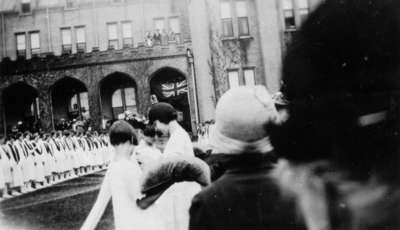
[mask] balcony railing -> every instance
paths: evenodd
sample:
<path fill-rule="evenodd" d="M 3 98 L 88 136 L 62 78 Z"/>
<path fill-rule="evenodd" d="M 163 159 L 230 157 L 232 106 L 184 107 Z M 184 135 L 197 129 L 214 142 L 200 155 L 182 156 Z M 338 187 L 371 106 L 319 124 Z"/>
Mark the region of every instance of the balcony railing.
<path fill-rule="evenodd" d="M 163 32 L 164 33 L 154 32 L 147 32 L 144 41 L 145 46 L 150 47 L 154 46 L 155 45 L 167 45 L 170 43 L 182 43 L 182 37 L 181 33 L 177 33 L 170 31 L 169 33 Z"/>
<path fill-rule="evenodd" d="M 62 45 L 62 54 L 71 54 L 72 52 L 72 44 L 66 44 Z"/>
<path fill-rule="evenodd" d="M 86 50 L 86 44 L 85 42 L 81 42 L 76 44 L 77 48 L 77 52 L 80 53 L 84 53 Z"/>

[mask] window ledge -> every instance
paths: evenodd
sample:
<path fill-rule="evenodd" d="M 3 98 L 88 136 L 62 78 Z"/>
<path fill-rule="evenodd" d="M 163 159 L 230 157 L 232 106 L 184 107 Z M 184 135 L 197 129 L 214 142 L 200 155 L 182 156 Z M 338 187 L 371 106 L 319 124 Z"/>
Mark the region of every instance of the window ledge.
<path fill-rule="evenodd" d="M 254 38 L 250 35 L 243 35 L 238 37 L 240 38 L 238 39 L 245 40 L 249 39 L 249 40 Z"/>
<path fill-rule="evenodd" d="M 76 6 L 72 7 L 64 7 L 64 10 L 67 11 L 72 11 L 80 9 Z"/>
<path fill-rule="evenodd" d="M 297 30 L 297 28 L 286 28 L 285 27 L 284 32 L 296 32 Z"/>
<path fill-rule="evenodd" d="M 254 37 L 250 35 L 240 35 L 242 36 L 234 37 L 222 37 L 222 39 L 220 40 L 225 41 L 229 41 L 238 40 L 242 40 L 253 39 Z"/>
<path fill-rule="evenodd" d="M 228 41 L 237 40 L 237 37 L 222 37 L 221 40 L 224 41 Z"/>
<path fill-rule="evenodd" d="M 26 13 L 20 12 L 19 16 L 20 15 L 21 16 L 32 16 L 33 14 L 33 12 L 31 11 L 29 12 L 24 12 Z"/>

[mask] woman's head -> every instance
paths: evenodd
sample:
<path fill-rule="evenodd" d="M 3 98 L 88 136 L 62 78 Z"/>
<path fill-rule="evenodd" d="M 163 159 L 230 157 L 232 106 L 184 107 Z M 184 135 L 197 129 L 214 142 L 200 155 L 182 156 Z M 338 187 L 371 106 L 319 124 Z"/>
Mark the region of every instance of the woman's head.
<path fill-rule="evenodd" d="M 224 94 L 219 100 L 216 109 L 216 121 L 215 125 L 210 132 L 210 143 L 214 152 L 229 154 L 237 154 L 247 152 L 265 153 L 272 150 L 269 144 L 268 133 L 263 127 L 268 123 L 277 121 L 278 115 L 271 96 L 264 86 L 259 86 L 251 87 L 249 86 L 242 86 L 237 88 L 231 89 Z"/>
<path fill-rule="evenodd" d="M 310 15 L 296 35 L 286 54 L 283 65 L 283 92 L 289 101 L 289 119 L 284 125 L 271 128 L 271 140 L 279 155 L 298 163 L 326 159 L 333 161 L 357 174 L 367 175 L 378 171 L 383 174 L 396 168 L 399 162 L 398 148 L 400 129 L 400 118 L 399 114 L 400 98 L 400 12 L 399 1 L 391 0 L 372 0 L 368 1 L 350 0 L 327 0 Z"/>
<path fill-rule="evenodd" d="M 109 132 L 110 142 L 113 146 L 117 146 L 122 144 L 129 143 L 133 145 L 137 145 L 138 143 L 136 133 L 132 126 L 128 123 L 125 121 L 122 120 L 114 122 L 114 123 L 111 127 Z"/>

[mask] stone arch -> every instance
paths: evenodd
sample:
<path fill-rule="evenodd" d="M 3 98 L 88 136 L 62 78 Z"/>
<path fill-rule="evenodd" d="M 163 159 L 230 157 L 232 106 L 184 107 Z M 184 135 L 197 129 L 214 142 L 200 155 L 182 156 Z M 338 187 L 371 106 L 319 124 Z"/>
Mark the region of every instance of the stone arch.
<path fill-rule="evenodd" d="M 13 127 L 18 127 L 19 131 L 28 130 L 35 131 L 40 128 L 39 117 L 39 105 L 38 100 L 39 92 L 36 88 L 31 85 L 27 83 L 22 81 L 18 81 L 7 86 L 3 89 L 2 95 L 2 99 L 4 104 L 4 118 L 7 130 L 11 131 Z"/>
<path fill-rule="evenodd" d="M 181 124 L 186 130 L 191 131 L 192 129 L 192 118 L 191 107 L 189 97 L 189 84 L 190 82 L 185 73 L 178 69 L 173 67 L 166 66 L 158 69 L 152 74 L 150 75 L 148 80 L 150 85 L 151 99 L 152 103 L 159 102 L 165 102 L 169 103 L 174 106 L 178 113 L 178 120 Z"/>
<path fill-rule="evenodd" d="M 118 119 L 118 115 L 128 111 L 132 113 L 138 113 L 138 108 L 139 104 L 138 97 L 138 86 L 136 80 L 128 74 L 121 72 L 117 71 L 109 74 L 102 79 L 99 83 L 102 113 L 103 124 L 103 128 L 105 128 L 105 123 L 110 120 Z"/>
<path fill-rule="evenodd" d="M 70 77 L 63 77 L 58 80 L 50 86 L 49 92 L 51 96 L 53 118 L 56 130 L 62 121 L 62 120 L 87 119 L 90 117 L 89 108 L 88 93 L 88 89 L 85 83 L 76 78 Z"/>

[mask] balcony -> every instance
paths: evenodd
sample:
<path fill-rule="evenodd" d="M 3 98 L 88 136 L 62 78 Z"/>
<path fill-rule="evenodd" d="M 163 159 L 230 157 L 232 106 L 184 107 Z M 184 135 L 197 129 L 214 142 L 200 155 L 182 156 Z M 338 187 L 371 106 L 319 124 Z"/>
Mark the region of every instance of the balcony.
<path fill-rule="evenodd" d="M 60 56 L 56 56 L 52 53 L 41 53 L 37 58 L 31 59 L 26 59 L 24 55 L 26 50 L 21 50 L 19 55 L 23 57 L 15 61 L 5 58 L 0 63 L 0 74 L 6 75 L 10 75 L 18 73 L 30 73 L 40 71 L 55 69 L 62 69 L 86 67 L 88 66 L 95 65 L 110 64 L 124 62 L 131 62 L 156 59 L 181 57 L 186 58 L 186 50 L 191 47 L 191 40 L 186 40 L 178 44 L 175 42 L 168 42 L 164 45 L 158 45 L 146 46 L 143 44 L 134 48 L 126 48 L 118 50 L 112 50 L 100 51 L 97 49 L 91 52 L 81 53 L 68 53 L 72 45 L 66 45 L 64 49 L 66 53 Z M 82 45 L 78 48 L 83 49 L 87 47 Z"/>

